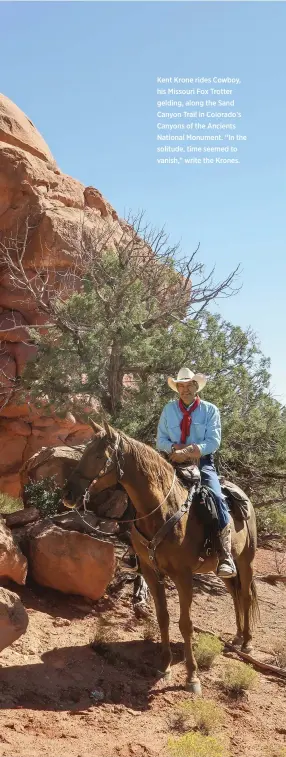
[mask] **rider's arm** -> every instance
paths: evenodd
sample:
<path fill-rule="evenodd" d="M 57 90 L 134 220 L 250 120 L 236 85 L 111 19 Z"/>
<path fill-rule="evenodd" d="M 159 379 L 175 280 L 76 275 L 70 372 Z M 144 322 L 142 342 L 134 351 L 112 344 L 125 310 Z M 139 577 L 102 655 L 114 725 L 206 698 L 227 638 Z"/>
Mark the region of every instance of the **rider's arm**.
<path fill-rule="evenodd" d="M 207 421 L 206 426 L 205 436 L 203 442 L 197 445 L 199 448 L 202 456 L 208 455 L 213 453 L 220 447 L 221 439 L 221 426 L 220 413 L 217 407 L 212 405 L 208 407 Z"/>
<path fill-rule="evenodd" d="M 171 453 L 172 441 L 169 439 L 166 413 L 165 407 L 161 414 L 158 426 L 157 433 L 157 440 L 156 445 L 158 450 L 163 451 L 167 453 Z"/>

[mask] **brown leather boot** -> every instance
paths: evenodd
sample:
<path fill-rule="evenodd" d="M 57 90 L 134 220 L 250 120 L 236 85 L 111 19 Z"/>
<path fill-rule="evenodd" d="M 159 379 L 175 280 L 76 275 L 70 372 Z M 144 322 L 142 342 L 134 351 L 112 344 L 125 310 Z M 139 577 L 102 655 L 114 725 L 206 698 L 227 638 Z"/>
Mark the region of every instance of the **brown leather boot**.
<path fill-rule="evenodd" d="M 237 573 L 234 561 L 231 552 L 231 527 L 229 523 L 223 530 L 218 533 L 217 540 L 217 552 L 219 560 L 217 571 L 217 575 L 222 578 L 230 578 L 235 577 Z"/>

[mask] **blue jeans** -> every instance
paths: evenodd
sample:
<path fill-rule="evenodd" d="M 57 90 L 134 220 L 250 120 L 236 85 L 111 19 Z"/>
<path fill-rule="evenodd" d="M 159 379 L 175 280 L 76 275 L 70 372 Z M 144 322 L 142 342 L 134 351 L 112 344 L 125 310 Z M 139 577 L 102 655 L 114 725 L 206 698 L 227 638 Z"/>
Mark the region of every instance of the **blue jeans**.
<path fill-rule="evenodd" d="M 199 466 L 201 475 L 202 484 L 208 487 L 214 495 L 216 503 L 220 530 L 222 530 L 230 521 L 229 513 L 221 488 L 217 473 L 211 455 L 204 456 L 206 457 L 201 457 Z"/>

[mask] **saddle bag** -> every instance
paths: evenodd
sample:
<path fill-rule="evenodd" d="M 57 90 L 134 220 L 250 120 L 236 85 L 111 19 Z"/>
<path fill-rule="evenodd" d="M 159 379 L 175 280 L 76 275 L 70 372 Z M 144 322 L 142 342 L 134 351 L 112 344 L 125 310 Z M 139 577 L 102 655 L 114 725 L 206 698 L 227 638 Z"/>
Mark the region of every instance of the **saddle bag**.
<path fill-rule="evenodd" d="M 250 500 L 242 489 L 235 484 L 221 477 L 220 480 L 222 491 L 226 498 L 229 509 L 234 519 L 242 521 L 245 521 L 249 519 L 251 514 L 250 507 Z"/>

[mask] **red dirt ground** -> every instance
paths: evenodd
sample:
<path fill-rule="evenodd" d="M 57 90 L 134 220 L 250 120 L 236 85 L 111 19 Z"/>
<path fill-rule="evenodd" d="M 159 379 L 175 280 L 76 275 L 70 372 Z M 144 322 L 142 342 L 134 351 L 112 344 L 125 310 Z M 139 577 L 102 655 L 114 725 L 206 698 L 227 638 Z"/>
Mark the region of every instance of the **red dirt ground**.
<path fill-rule="evenodd" d="M 136 620 L 131 606 L 132 584 L 126 583 L 120 593 L 90 605 L 80 598 L 68 597 L 36 587 L 26 587 L 19 592 L 29 615 L 29 628 L 25 635 L 2 653 L 0 679 L 0 757 L 151 757 L 168 755 L 167 741 L 170 735 L 178 735 L 174 730 L 174 717 L 177 705 L 191 696 L 184 689 L 185 671 L 182 659 L 182 643 L 178 626 L 178 602 L 176 593 L 171 585 L 168 589 L 168 601 L 171 619 L 171 635 L 174 658 L 173 676 L 170 682 L 156 680 L 155 672 L 159 650 L 157 643 L 144 640 L 147 624 Z M 285 680 L 259 673 L 257 688 L 235 701 L 224 693 L 220 684 L 222 672 L 229 663 L 228 657 L 221 655 L 212 670 L 201 673 L 204 697 L 215 699 L 225 709 L 225 720 L 222 730 L 231 757 L 272 757 L 286 754 L 286 723 Z M 275 644 L 286 636 L 286 590 L 284 585 L 270 586 L 258 580 L 261 616 L 255 635 L 255 656 L 261 660 L 275 662 L 274 652 Z M 218 595 L 196 590 L 193 608 L 193 623 L 229 638 L 234 634 L 235 628 L 231 600 L 224 590 Z M 96 652 L 89 646 L 95 635 L 98 616 L 110 621 L 109 641 L 106 647 Z M 273 551 L 259 549 L 255 568 L 258 574 L 277 572 Z M 103 701 L 96 701 L 91 694 L 95 691 L 102 693 Z"/>

